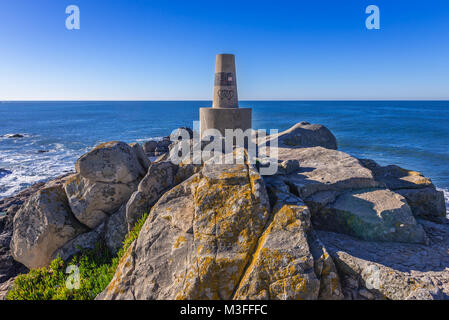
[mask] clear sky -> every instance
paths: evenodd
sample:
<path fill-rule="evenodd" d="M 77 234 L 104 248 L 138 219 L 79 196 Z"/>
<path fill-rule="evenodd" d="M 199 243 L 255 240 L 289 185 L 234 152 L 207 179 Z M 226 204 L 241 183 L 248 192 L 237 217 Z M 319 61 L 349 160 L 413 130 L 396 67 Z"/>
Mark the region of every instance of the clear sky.
<path fill-rule="evenodd" d="M 211 99 L 215 58 L 216 53 L 232 53 L 236 55 L 239 96 L 244 99 L 449 99 L 449 1 L 445 0 L 303 0 L 290 1 L 210 0 L 199 1 L 151 0 L 0 0 L 0 100 L 146 100 Z M 380 30 L 367 30 L 365 26 L 366 8 L 370 3 L 380 7 Z M 67 30 L 65 8 L 72 4 L 80 7 L 80 30 Z"/>

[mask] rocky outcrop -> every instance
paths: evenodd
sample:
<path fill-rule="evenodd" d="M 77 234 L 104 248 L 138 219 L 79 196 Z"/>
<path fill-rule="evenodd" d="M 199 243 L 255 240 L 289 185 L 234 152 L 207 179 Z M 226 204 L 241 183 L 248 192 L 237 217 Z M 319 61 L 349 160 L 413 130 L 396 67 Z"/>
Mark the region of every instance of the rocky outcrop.
<path fill-rule="evenodd" d="M 371 171 L 363 166 L 357 159 L 343 152 L 320 147 L 292 149 L 283 148 L 279 148 L 278 153 L 279 161 L 297 161 L 299 167 L 291 173 L 280 177 L 294 188 L 296 193 L 302 198 L 305 199 L 319 192 L 330 192 L 341 193 L 342 191 L 349 190 L 380 187 L 383 185 L 376 181 Z"/>
<path fill-rule="evenodd" d="M 133 148 L 126 143 L 113 141 L 102 144 L 99 145 L 79 159 L 78 160 L 75 165 L 76 172 L 83 177 L 91 181 L 107 183 L 122 183 L 124 184 L 133 182 L 137 180 L 145 174 L 145 170 L 139 162 L 138 157 Z"/>
<path fill-rule="evenodd" d="M 128 225 L 128 229 L 131 230 L 134 225 L 143 214 L 148 213 L 152 206 L 162 195 L 165 191 L 174 186 L 175 182 L 176 166 L 167 160 L 162 162 L 155 162 L 151 164 L 147 173 L 138 186 L 137 191 L 132 194 L 126 205 L 126 220 Z"/>
<path fill-rule="evenodd" d="M 168 137 L 165 137 L 161 140 L 157 141 L 153 140 L 147 141 L 143 144 L 143 149 L 146 155 L 149 156 L 160 156 L 168 152 L 169 152 L 169 147 L 172 143 L 170 136 L 166 136 Z"/>
<path fill-rule="evenodd" d="M 122 142 L 110 142 L 98 146 L 78 160 L 75 166 L 77 173 L 74 177 L 66 182 L 65 187 L 71 209 L 78 220 L 90 228 L 94 229 L 111 214 L 117 211 L 123 204 L 127 202 L 133 192 L 136 190 L 141 178 L 145 175 L 145 170 L 141 163 L 143 155 L 140 151 L 140 147 L 132 147 Z"/>
<path fill-rule="evenodd" d="M 324 126 L 319 124 L 311 124 L 307 122 L 301 122 L 288 129 L 278 134 L 268 137 L 267 141 L 278 139 L 278 147 L 292 148 L 315 147 L 319 146 L 330 149 L 337 149 L 337 140 L 330 130 Z"/>
<path fill-rule="evenodd" d="M 15 215 L 13 224 L 14 226 L 12 239 L 10 245 L 12 255 L 15 259 L 29 268 L 38 268 L 48 265 L 55 251 L 69 241 L 88 229 L 76 220 L 71 211 L 63 188 L 59 185 L 49 186 L 40 190 L 29 199 Z"/>
<path fill-rule="evenodd" d="M 320 242 L 312 232 L 309 209 L 299 198 L 289 193 L 287 188 L 271 193 L 277 200 L 272 212 L 264 182 L 255 169 L 247 165 L 215 165 L 210 161 L 205 164 L 202 170 L 164 194 L 153 207 L 137 241 L 133 243 L 122 259 L 111 283 L 97 299 L 314 299 L 322 298 L 339 299 L 343 297 L 335 266 Z M 312 244 L 313 250 L 309 245 L 309 236 Z"/>
<path fill-rule="evenodd" d="M 280 179 L 290 187 L 294 193 L 303 199 L 309 205 L 312 212 L 312 221 L 317 228 L 352 235 L 365 240 L 394 241 L 424 243 L 427 241 L 424 230 L 417 224 L 407 203 L 401 195 L 385 188 L 384 183 L 377 180 L 371 170 L 367 168 L 357 159 L 343 152 L 319 147 L 295 149 L 278 148 L 280 162 L 298 162 L 274 179 Z"/>
<path fill-rule="evenodd" d="M 236 166 L 222 165 L 224 166 L 206 165 L 204 169 L 165 194 L 152 209 L 149 217 L 143 227 L 139 238 L 122 260 L 115 276 L 110 285 L 100 297 L 106 299 L 230 299 L 233 294 L 256 246 L 259 237 L 268 220 L 269 212 L 269 204 L 263 182 L 258 174 L 244 165 Z"/>
<path fill-rule="evenodd" d="M 126 234 L 144 213 L 150 212 L 137 240 L 133 242 L 121 260 L 111 283 L 97 299 L 408 299 L 444 299 L 449 297 L 449 254 L 449 225 L 441 213 L 441 197 L 430 180 L 419 173 L 394 166 L 381 167 L 372 160 L 359 160 L 337 149 L 335 138 L 325 127 L 301 123 L 279 135 L 279 169 L 276 175 L 261 177 L 256 168 L 248 163 L 248 155 L 240 149 L 233 150 L 244 161 L 240 164 L 218 164 L 223 155 L 205 157 L 200 165 L 186 157 L 179 163 L 171 163 L 169 154 L 177 152 L 181 142 L 170 143 L 169 137 L 157 142 L 141 145 L 112 142 L 101 145 L 79 159 L 76 165 L 76 174 L 57 182 L 41 186 L 25 197 L 0 201 L 0 211 L 6 211 L 8 215 L 0 217 L 0 297 L 8 291 L 14 274 L 3 276 L 2 245 L 9 242 L 7 230 L 15 229 L 11 249 L 15 258 L 30 267 L 43 266 L 58 255 L 67 260 L 82 248 L 92 248 L 102 241 L 113 253 L 119 249 Z M 152 163 L 147 159 L 149 152 L 164 154 Z M 186 142 L 191 153 L 196 142 L 191 139 Z M 179 130 L 170 137 L 175 141 Z M 194 132 L 188 131 L 190 139 Z"/>
<path fill-rule="evenodd" d="M 13 233 L 13 221 L 16 213 L 31 196 L 41 189 L 46 186 L 62 185 L 68 175 L 64 175 L 48 183 L 37 183 L 11 197 L 0 200 L 0 211 L 7 214 L 0 217 L 0 287 L 4 289 L 3 293 L 6 294 L 7 290 L 6 289 L 10 287 L 7 283 L 11 283 L 10 279 L 14 278 L 19 274 L 25 273 L 29 270 L 24 265 L 14 259 L 11 253 L 10 247 L 10 243 Z M 0 301 L 2 294 L 2 289 L 0 289 Z"/>
<path fill-rule="evenodd" d="M 372 171 L 376 180 L 384 183 L 387 188 L 393 190 L 397 193 L 401 194 L 407 201 L 415 217 L 426 219 L 433 221 L 439 222 L 445 219 L 446 213 L 444 193 L 437 190 L 430 179 L 425 177 L 419 172 L 408 170 L 395 165 L 383 166 L 378 165 L 375 161 L 371 160 L 362 159 L 361 162 Z"/>
<path fill-rule="evenodd" d="M 314 223 L 318 229 L 333 231 L 355 236 L 361 239 L 372 241 L 389 241 L 419 243 L 427 243 L 427 237 L 421 225 L 416 222 L 406 201 L 402 196 L 386 189 L 367 189 L 347 192 L 339 196 L 331 203 L 316 211 L 314 215 Z"/>
<path fill-rule="evenodd" d="M 132 147 L 135 153 L 140 164 L 144 170 L 146 173 L 151 163 L 148 157 L 145 153 L 141 145 L 137 143 L 132 143 L 131 142 L 130 147 Z"/>
<path fill-rule="evenodd" d="M 427 221 L 420 220 L 430 240 L 430 245 L 424 245 L 393 242 L 373 242 L 361 241 L 346 235 L 321 231 L 316 231 L 329 252 L 337 266 L 346 299 L 391 299 L 395 300 L 414 299 L 449 299 L 449 255 L 447 254 L 449 246 L 449 226 L 445 224 L 438 224 Z"/>

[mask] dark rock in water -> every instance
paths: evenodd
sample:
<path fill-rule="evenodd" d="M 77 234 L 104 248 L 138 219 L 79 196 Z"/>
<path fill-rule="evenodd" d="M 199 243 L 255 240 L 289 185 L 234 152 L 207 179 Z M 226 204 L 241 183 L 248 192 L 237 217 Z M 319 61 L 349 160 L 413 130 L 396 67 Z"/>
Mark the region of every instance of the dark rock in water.
<path fill-rule="evenodd" d="M 144 143 L 143 146 L 144 151 L 146 154 L 154 152 L 157 146 L 157 142 L 153 140 L 152 140 Z"/>
<path fill-rule="evenodd" d="M 37 153 L 47 153 L 50 151 L 46 150 L 38 150 Z"/>
<path fill-rule="evenodd" d="M 10 138 L 24 138 L 24 135 L 20 134 L 13 134 L 8 136 Z"/>
<path fill-rule="evenodd" d="M 1 178 L 7 175 L 12 173 L 12 171 L 6 169 L 0 168 L 0 178 Z"/>
<path fill-rule="evenodd" d="M 169 140 L 162 140 L 157 143 L 156 152 L 158 148 L 159 149 L 168 149 L 169 145 L 170 147 L 171 141 Z"/>

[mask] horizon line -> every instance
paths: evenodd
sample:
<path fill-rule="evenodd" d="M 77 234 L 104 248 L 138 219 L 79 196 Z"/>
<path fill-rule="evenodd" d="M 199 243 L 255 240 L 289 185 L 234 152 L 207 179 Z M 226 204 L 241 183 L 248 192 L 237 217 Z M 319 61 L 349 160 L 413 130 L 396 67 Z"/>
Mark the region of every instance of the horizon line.
<path fill-rule="evenodd" d="M 10 99 L 8 100 L 0 100 L 0 103 L 17 102 L 169 102 L 180 101 L 178 102 L 187 101 L 212 101 L 212 99 L 24 99 Z M 334 99 L 330 98 L 328 99 L 239 99 L 240 102 L 245 101 L 303 101 L 371 101 L 449 101 L 449 98 L 384 98 L 372 99 L 362 98 L 358 99 L 352 98 L 340 98 Z"/>

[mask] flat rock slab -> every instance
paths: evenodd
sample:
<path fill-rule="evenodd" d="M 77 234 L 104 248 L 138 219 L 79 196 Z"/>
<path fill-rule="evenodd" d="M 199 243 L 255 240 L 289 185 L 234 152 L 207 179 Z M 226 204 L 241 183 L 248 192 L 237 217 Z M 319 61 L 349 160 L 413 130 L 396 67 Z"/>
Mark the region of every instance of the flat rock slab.
<path fill-rule="evenodd" d="M 359 160 L 343 152 L 320 147 L 296 149 L 278 148 L 279 161 L 296 160 L 299 162 L 299 169 L 294 173 L 284 176 L 284 180 L 295 187 L 299 196 L 304 199 L 312 195 L 317 192 L 328 191 L 341 191 L 351 189 L 358 189 L 378 187 L 383 186 L 374 179 L 372 172 L 361 164 Z"/>
<path fill-rule="evenodd" d="M 412 244 L 392 242 L 371 242 L 359 240 L 350 236 L 323 231 L 316 231 L 319 237 L 333 258 L 336 264 L 344 286 L 345 295 L 354 298 L 365 299 L 357 293 L 362 290 L 367 290 L 372 294 L 372 298 L 403 299 L 414 299 L 418 297 L 429 299 L 449 299 L 449 224 L 438 224 L 427 221 L 420 220 L 430 240 L 430 245 Z"/>
<path fill-rule="evenodd" d="M 422 227 L 416 221 L 404 197 L 387 189 L 366 189 L 347 192 L 337 197 L 335 201 L 320 209 L 313 213 L 312 218 L 315 226 L 319 229 L 333 231 L 354 236 L 364 240 L 381 241 L 392 241 L 418 243 L 426 243 L 427 239 L 426 235 Z"/>

